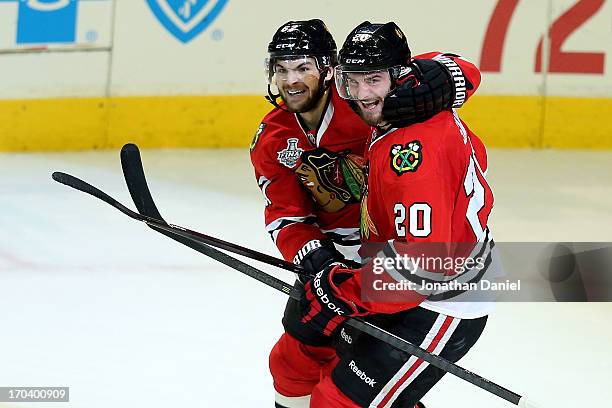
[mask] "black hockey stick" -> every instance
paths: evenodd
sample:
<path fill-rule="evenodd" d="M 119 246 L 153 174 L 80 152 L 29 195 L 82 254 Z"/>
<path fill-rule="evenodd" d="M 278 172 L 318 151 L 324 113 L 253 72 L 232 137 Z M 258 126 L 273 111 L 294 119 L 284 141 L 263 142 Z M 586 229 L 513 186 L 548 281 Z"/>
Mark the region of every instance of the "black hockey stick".
<path fill-rule="evenodd" d="M 54 172 L 52 176 L 56 181 L 91 195 L 109 204 L 131 218 L 141 221 L 165 231 L 178 235 L 191 241 L 194 245 L 190 247 L 214 259 L 296 299 L 300 299 L 300 290 L 262 271 L 232 257 L 202 242 L 195 231 L 186 230 L 141 214 L 136 213 L 95 187 L 69 174 L 58 172 Z M 346 324 L 394 347 L 415 356 L 444 371 L 452 374 L 471 383 L 520 407 L 529 408 L 537 408 L 524 397 L 465 369 L 439 356 L 428 352 L 397 336 L 369 323 L 357 318 L 347 319 Z"/>
<path fill-rule="evenodd" d="M 455 375 L 506 400 L 522 407 L 535 408 L 535 406 L 519 395 L 456 365 L 439 356 L 430 353 L 402 339 L 360 319 L 350 319 L 346 324 L 364 332 L 399 349 L 407 352 L 420 358 L 438 368 Z M 127 144 L 121 150 L 121 161 L 125 179 L 133 201 L 141 214 L 154 218 L 162 219 L 149 189 L 144 171 L 140 154 L 137 146 L 133 144 Z M 172 233 L 165 231 L 160 231 L 171 238 L 182 242 Z M 381 338 L 380 333 L 392 337 Z M 239 247 L 244 251 L 253 251 L 247 248 Z M 156 229 L 155 227 L 149 224 L 151 228 Z M 225 243 L 232 246 L 235 244 Z"/>
<path fill-rule="evenodd" d="M 125 144 L 121 151 L 121 161 L 124 177 L 131 196 L 140 214 L 157 220 L 167 224 L 161 215 L 153 200 L 146 180 L 139 150 L 135 144 Z M 222 249 L 283 269 L 290 271 L 308 278 L 301 267 L 290 262 L 232 243 L 204 234 L 193 231 L 189 231 L 197 234 L 199 241 L 214 247 Z M 192 247 L 193 241 L 159 228 L 151 224 L 147 224 L 153 229 L 187 246 Z M 177 227 L 185 230 L 183 227 Z"/>
<path fill-rule="evenodd" d="M 199 242 L 235 253 L 303 276 L 309 278 L 300 266 L 272 256 L 232 243 L 177 225 L 167 223 L 162 217 L 152 200 L 144 201 L 136 199 L 133 185 L 127 180 L 136 178 L 131 174 L 138 169 L 126 169 L 124 165 L 124 172 L 128 188 L 140 214 L 134 212 L 100 190 L 77 178 L 66 173 L 54 172 L 52 176 L 54 180 L 89 194 L 106 202 L 130 217 L 146 223 L 153 229 L 197 251 Z M 145 180 L 146 193 L 151 196 Z M 197 237 L 197 241 L 192 241 L 193 237 Z M 124 160 L 122 151 L 122 165 Z"/>
<path fill-rule="evenodd" d="M 109 204 L 131 218 L 143 222 L 165 234 L 171 234 L 173 238 L 197 251 L 270 286 L 278 290 L 295 298 L 299 298 L 300 291 L 287 283 L 253 267 L 234 258 L 202 242 L 199 233 L 175 225 L 169 224 L 135 212 L 125 206 L 107 194 L 86 182 L 71 175 L 60 172 L 53 172 L 52 177 L 55 181 L 91 195 Z"/>

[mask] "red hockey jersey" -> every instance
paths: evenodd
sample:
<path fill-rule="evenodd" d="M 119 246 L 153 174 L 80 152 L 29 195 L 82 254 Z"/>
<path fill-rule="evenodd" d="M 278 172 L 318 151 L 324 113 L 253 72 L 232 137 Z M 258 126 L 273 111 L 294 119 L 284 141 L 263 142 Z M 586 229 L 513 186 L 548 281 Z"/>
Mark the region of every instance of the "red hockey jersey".
<path fill-rule="evenodd" d="M 367 155 L 367 188 L 363 195 L 361 219 L 363 250 L 368 251 L 368 243 L 390 243 L 385 246 L 373 244 L 366 256 L 392 258 L 405 255 L 417 260 L 417 264 L 391 263 L 383 269 L 398 281 L 407 278 L 419 283 L 420 289 L 425 281 L 449 282 L 455 278 L 456 272 L 440 263 L 435 270 L 421 267 L 426 260 L 448 258 L 452 268 L 454 260 L 461 259 L 463 263 L 471 255 L 475 260 L 460 282 L 478 281 L 488 270 L 493 261 L 493 243 L 487 224 L 493 205 L 493 193 L 485 177 L 487 169 L 487 153 L 482 141 L 460 120 L 455 111 L 445 111 L 424 122 L 400 129 L 392 129 L 383 134 L 373 133 Z M 437 300 L 432 300 L 433 290 L 409 290 L 402 293 L 405 303 L 393 297 L 394 293 L 387 292 L 388 303 L 383 295 L 362 305 L 371 312 L 392 313 L 419 305 L 425 308 L 456 317 L 472 318 L 487 315 L 491 305 L 486 302 L 471 302 L 469 296 L 458 302 L 454 294 L 440 294 Z M 384 286 L 373 281 L 379 277 L 371 275 L 372 269 L 365 267 L 354 277 L 358 281 L 347 284 L 349 298 L 358 300 Z M 464 296 L 466 291 L 455 291 Z M 437 279 L 436 274 L 447 275 Z"/>
<path fill-rule="evenodd" d="M 478 137 L 463 123 L 455 112 L 445 111 L 424 122 L 400 129 L 393 129 L 383 135 L 373 134 L 368 154 L 368 189 L 363 208 L 362 237 L 365 242 L 371 241 L 384 242 L 390 240 L 440 242 L 482 242 L 486 234 L 487 220 L 493 204 L 492 190 L 486 182 L 487 158 L 486 149 Z"/>
<path fill-rule="evenodd" d="M 276 108 L 264 117 L 251 144 L 251 160 L 254 167 L 256 180 L 264 196 L 266 228 L 285 259 L 298 262 L 299 251 L 313 240 L 329 238 L 339 245 L 350 246 L 359 246 L 359 209 L 363 179 L 363 158 L 370 129 L 337 94 L 334 86 L 320 125 L 316 131 L 309 132 L 303 129 L 296 114 Z M 480 84 L 480 72 L 472 63 L 454 56 L 448 57 L 457 62 L 470 85 L 466 91 L 466 97 L 472 94 Z M 443 57 L 441 53 L 434 52 L 417 56 L 415 58 Z"/>
<path fill-rule="evenodd" d="M 363 182 L 363 157 L 369 129 L 333 89 L 321 123 L 316 132 L 309 132 L 303 129 L 296 115 L 276 108 L 263 119 L 251 148 L 251 159 L 254 166 L 256 179 L 264 195 L 266 228 L 285 259 L 292 261 L 298 252 L 308 241 L 329 237 L 340 243 L 350 245 L 359 244 L 359 232 L 358 227 L 360 195 Z"/>

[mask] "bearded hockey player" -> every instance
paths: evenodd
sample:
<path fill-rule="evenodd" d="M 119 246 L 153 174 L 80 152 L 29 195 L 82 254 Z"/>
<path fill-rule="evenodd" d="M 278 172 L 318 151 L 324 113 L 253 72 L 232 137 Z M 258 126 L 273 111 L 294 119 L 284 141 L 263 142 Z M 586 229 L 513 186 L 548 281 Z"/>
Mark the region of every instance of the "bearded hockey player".
<path fill-rule="evenodd" d="M 311 275 L 336 262 L 346 263 L 355 259 L 359 243 L 359 204 L 362 197 L 364 154 L 370 127 L 361 120 L 347 103 L 339 97 L 333 85 L 333 69 L 337 62 L 336 45 L 324 22 L 316 20 L 290 21 L 278 29 L 268 47 L 269 57 L 266 62 L 268 85 L 268 99 L 275 107 L 262 121 L 251 143 L 251 157 L 257 182 L 264 196 L 266 229 L 285 259 L 300 265 Z M 334 339 L 301 322 L 298 302 L 289 299 L 282 321 L 285 331 L 270 353 L 270 369 L 273 376 L 277 407 L 296 408 L 308 407 L 312 390 L 319 381 L 325 366 L 332 366 L 336 358 Z M 432 53 L 412 61 L 413 74 L 392 96 L 385 117 L 389 122 L 402 126 L 428 119 L 435 114 L 452 106 L 460 106 L 465 100 L 467 88 L 473 92 L 480 83 L 480 72 L 470 63 L 451 55 L 446 58 L 452 64 L 452 68 L 430 58 L 441 53 Z M 351 341 L 350 333 L 342 332 L 339 338 L 345 344 Z M 458 85 L 458 76 L 463 82 Z"/>
<path fill-rule="evenodd" d="M 404 34 L 394 23 L 378 24 L 364 22 L 350 33 L 340 52 L 335 78 L 339 95 L 348 100 L 366 123 L 374 127 L 366 156 L 366 187 L 362 195 L 361 235 L 366 249 L 371 245 L 383 249 L 377 253 L 389 257 L 410 251 L 402 247 L 416 245 L 427 253 L 426 243 L 441 243 L 444 251 L 463 245 L 477 250 L 484 263 L 461 274 L 465 278 L 482 276 L 490 266 L 493 243 L 487 225 L 487 220 L 493 204 L 492 192 L 484 176 L 487 164 L 485 147 L 452 110 L 444 110 L 428 120 L 397 129 L 384 122 L 383 109 L 387 97 L 409 74 L 410 51 Z M 454 300 L 466 293 L 431 293 L 416 285 L 406 291 L 404 301 L 379 299 L 363 299 L 368 289 L 367 266 L 353 270 L 339 263 L 322 267 L 305 286 L 305 296 L 301 303 L 304 320 L 323 334 L 333 335 L 347 316 L 364 316 L 378 326 L 453 362 L 459 360 L 475 343 L 484 329 L 491 303 Z M 443 371 L 368 336 L 354 338 L 333 369 L 312 391 L 311 408 L 364 407 L 412 407 L 445 375 Z M 389 276 L 399 276 L 412 282 L 443 282 L 458 278 L 448 270 L 427 270 L 392 263 L 384 268 Z M 445 56 L 437 56 L 439 62 L 449 63 Z"/>

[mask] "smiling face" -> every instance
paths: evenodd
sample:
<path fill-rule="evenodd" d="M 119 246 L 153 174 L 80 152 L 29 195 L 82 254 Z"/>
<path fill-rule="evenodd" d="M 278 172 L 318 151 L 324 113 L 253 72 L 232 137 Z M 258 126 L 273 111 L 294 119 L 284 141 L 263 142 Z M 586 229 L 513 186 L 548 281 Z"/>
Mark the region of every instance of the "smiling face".
<path fill-rule="evenodd" d="M 315 59 L 310 57 L 302 57 L 304 58 L 283 60 L 279 59 L 274 62 L 272 67 L 274 72 L 272 80 L 276 85 L 282 99 L 285 103 L 287 110 L 294 113 L 298 113 L 305 112 L 316 103 L 315 98 L 319 97 L 320 77 L 322 74 L 317 67 Z"/>
<path fill-rule="evenodd" d="M 382 111 L 384 99 L 392 89 L 392 81 L 388 70 L 384 70 L 365 72 L 342 72 L 337 70 L 336 75 L 337 88 L 340 94 L 343 98 L 351 100 L 355 103 L 358 112 L 364 121 L 371 126 L 375 126 L 381 123 L 382 119 Z"/>

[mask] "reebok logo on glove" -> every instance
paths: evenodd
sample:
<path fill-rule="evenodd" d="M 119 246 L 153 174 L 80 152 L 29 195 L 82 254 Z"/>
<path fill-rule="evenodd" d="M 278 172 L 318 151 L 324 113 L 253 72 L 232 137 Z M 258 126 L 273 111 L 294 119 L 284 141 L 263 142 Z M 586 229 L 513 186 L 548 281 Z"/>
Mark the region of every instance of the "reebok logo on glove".
<path fill-rule="evenodd" d="M 302 322 L 309 324 L 315 329 L 327 336 L 330 336 L 338 333 L 341 325 L 347 317 L 365 315 L 351 300 L 344 298 L 342 293 L 338 293 L 338 286 L 345 282 L 353 276 L 354 272 L 346 267 L 346 264 L 336 262 L 327 266 L 321 271 L 316 272 L 312 278 L 304 286 L 304 295 L 300 299 L 300 305 Z"/>
<path fill-rule="evenodd" d="M 328 307 L 331 310 L 335 313 L 341 316 L 344 315 L 344 311 L 338 306 L 332 303 L 321 287 L 321 278 L 323 274 L 322 270 L 315 275 L 313 282 L 313 286 L 315 289 L 316 294 L 320 301 Z"/>

